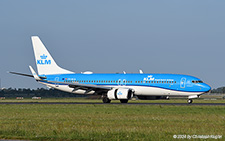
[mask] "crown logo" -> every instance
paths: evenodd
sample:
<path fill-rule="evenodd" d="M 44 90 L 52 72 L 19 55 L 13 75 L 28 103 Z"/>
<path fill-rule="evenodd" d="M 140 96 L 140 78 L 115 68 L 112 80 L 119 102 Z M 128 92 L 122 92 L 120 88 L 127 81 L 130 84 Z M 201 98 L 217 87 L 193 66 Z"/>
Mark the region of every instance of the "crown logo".
<path fill-rule="evenodd" d="M 39 57 L 42 59 L 46 59 L 47 57 L 48 56 L 44 54 Z"/>
<path fill-rule="evenodd" d="M 118 95 L 122 95 L 122 92 L 120 91 L 119 90 Z"/>

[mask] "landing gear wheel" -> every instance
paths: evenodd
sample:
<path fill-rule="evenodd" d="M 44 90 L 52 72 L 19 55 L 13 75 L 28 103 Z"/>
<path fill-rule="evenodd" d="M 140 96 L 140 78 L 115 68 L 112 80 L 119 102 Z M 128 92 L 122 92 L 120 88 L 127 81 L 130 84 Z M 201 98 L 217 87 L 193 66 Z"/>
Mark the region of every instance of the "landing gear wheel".
<path fill-rule="evenodd" d="M 169 95 L 168 97 L 167 95 L 166 100 L 170 100 Z"/>
<path fill-rule="evenodd" d="M 121 99 L 120 102 L 123 103 L 128 103 L 128 99 Z"/>
<path fill-rule="evenodd" d="M 110 103 L 112 101 L 106 97 L 103 97 L 102 101 L 104 102 L 102 103 Z"/>
<path fill-rule="evenodd" d="M 194 101 L 192 99 L 188 99 L 187 103 L 188 101 L 188 104 L 190 104 Z"/>

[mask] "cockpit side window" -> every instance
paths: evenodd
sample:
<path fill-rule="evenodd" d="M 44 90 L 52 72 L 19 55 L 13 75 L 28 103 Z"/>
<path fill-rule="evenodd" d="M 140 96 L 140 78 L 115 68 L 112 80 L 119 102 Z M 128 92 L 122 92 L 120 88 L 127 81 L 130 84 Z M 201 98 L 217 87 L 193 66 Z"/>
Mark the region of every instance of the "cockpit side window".
<path fill-rule="evenodd" d="M 203 81 L 199 80 L 192 80 L 192 83 L 203 83 Z"/>

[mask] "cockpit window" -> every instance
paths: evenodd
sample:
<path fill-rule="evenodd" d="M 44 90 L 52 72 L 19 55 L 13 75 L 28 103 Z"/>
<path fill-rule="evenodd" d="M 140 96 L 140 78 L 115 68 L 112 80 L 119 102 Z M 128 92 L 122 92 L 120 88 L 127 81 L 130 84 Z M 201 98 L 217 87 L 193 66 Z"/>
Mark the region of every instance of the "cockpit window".
<path fill-rule="evenodd" d="M 200 80 L 196 81 L 198 80 L 193 80 L 192 83 L 202 83 L 204 82 Z"/>

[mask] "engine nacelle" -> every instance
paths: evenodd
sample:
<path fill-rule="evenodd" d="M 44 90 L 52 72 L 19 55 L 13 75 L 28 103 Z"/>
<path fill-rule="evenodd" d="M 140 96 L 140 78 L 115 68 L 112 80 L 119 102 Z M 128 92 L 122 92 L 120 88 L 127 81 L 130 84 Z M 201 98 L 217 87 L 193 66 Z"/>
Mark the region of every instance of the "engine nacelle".
<path fill-rule="evenodd" d="M 196 95 L 192 95 L 187 97 L 189 98 L 187 99 L 191 99 L 198 98 L 201 96 Z"/>
<path fill-rule="evenodd" d="M 133 93 L 131 89 L 124 89 L 120 88 L 118 89 L 113 89 L 109 91 L 108 90 L 107 97 L 111 100 L 116 99 L 120 99 L 118 100 L 123 99 L 129 99 L 133 97 Z"/>

